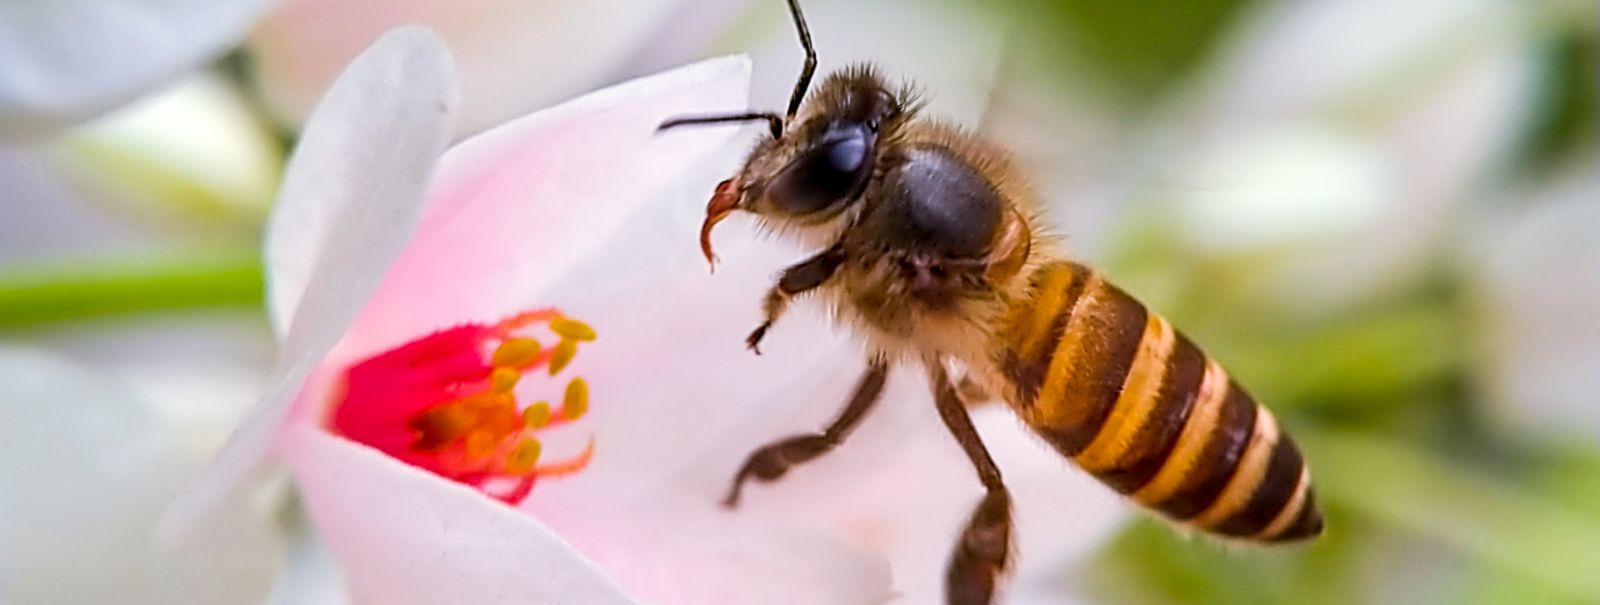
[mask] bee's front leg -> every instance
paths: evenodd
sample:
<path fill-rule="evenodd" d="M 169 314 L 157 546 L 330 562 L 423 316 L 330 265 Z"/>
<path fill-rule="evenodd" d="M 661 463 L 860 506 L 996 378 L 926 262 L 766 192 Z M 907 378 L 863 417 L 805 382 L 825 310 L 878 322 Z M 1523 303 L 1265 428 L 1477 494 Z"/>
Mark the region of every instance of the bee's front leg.
<path fill-rule="evenodd" d="M 835 245 L 827 250 L 784 270 L 778 282 L 769 291 L 764 301 L 764 320 L 746 339 L 747 346 L 756 354 L 760 354 L 759 344 L 771 327 L 786 310 L 791 299 L 795 296 L 819 287 L 831 277 L 846 258 L 840 245 Z"/>

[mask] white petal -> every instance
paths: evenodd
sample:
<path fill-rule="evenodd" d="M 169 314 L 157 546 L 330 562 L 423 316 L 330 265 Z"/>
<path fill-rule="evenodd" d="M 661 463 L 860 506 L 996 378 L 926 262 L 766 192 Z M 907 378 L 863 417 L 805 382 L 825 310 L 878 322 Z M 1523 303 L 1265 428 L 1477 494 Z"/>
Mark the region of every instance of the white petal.
<path fill-rule="evenodd" d="M 842 533 L 743 511 L 726 511 L 713 501 L 669 489 L 653 491 L 639 498 L 553 513 L 540 517 L 595 560 L 640 599 L 659 604 L 740 603 L 782 603 L 794 605 L 879 604 L 889 599 L 889 570 L 883 559 L 851 543 Z"/>
<path fill-rule="evenodd" d="M 126 101 L 185 70 L 209 60 L 231 47 L 269 4 L 268 0 L 131 0 L 115 2 L 96 0 L 9 0 L 0 6 L 0 77 L 0 135 L 39 135 L 88 117 Z"/>
<path fill-rule="evenodd" d="M 551 283 L 592 252 L 626 253 L 625 249 L 601 247 L 619 224 L 737 131 L 730 128 L 685 129 L 656 135 L 656 126 L 672 116 L 744 105 L 749 61 L 740 57 L 710 60 L 606 89 L 514 121 L 453 147 L 443 158 L 422 225 L 340 347 L 341 358 L 362 356 L 467 320 L 492 322 L 529 307 L 557 303 L 546 292 Z"/>
<path fill-rule="evenodd" d="M 356 594 L 365 601 L 388 603 L 633 603 L 630 593 L 653 603 L 671 604 L 784 602 L 801 604 L 880 603 L 886 596 L 888 575 L 879 560 L 832 535 L 757 517 L 729 517 L 712 502 L 686 501 L 660 491 L 645 499 L 556 511 L 551 522 L 559 537 L 533 516 L 506 507 L 473 491 L 311 427 L 297 426 L 286 431 L 281 444 L 319 531 L 337 556 Z"/>
<path fill-rule="evenodd" d="M 410 235 L 458 101 L 456 78 L 448 50 L 425 28 L 404 28 L 390 33 L 352 63 L 325 96 L 306 127 L 291 158 L 266 234 L 270 312 L 280 333 L 287 332 L 314 280 L 340 288 L 356 288 L 354 297 L 320 296 L 322 300 L 338 301 L 350 314 L 364 302 L 364 296 Z"/>
<path fill-rule="evenodd" d="M 421 23 L 437 30 L 459 62 L 465 92 L 461 132 L 477 132 L 514 116 L 613 81 L 615 71 L 683 0 L 593 0 L 581 3 L 546 0 L 473 0 L 444 3 L 422 0 L 289 0 L 251 36 L 262 88 L 278 115 L 296 124 L 341 65 L 385 29 L 408 23 Z"/>
<path fill-rule="evenodd" d="M 476 604 L 575 603 L 598 605 L 635 603 L 603 571 L 533 518 L 467 488 L 307 425 L 296 425 L 282 432 L 280 448 L 294 472 L 306 506 L 321 535 L 338 558 L 355 594 L 362 602 L 393 604 L 472 603 Z"/>
<path fill-rule="evenodd" d="M 0 473 L 0 588 L 0 601 L 31 603 L 93 603 L 252 602 L 264 596 L 280 564 L 282 547 L 266 509 L 244 501 L 206 526 L 207 536 L 174 553 L 157 551 L 155 524 L 164 506 L 201 466 L 203 454 L 186 447 L 185 426 L 168 422 L 141 401 L 116 388 L 115 381 L 41 352 L 5 347 L 0 352 Z"/>
<path fill-rule="evenodd" d="M 378 278 L 406 242 L 418 219 L 434 162 L 446 142 L 456 95 L 451 59 L 436 38 L 422 28 L 402 28 L 384 37 L 349 67 L 312 118 L 291 161 L 267 237 L 270 309 L 280 331 L 287 331 L 268 394 L 244 421 L 194 492 L 176 504 L 168 519 L 167 532 L 174 538 L 211 511 L 262 458 L 289 405 L 313 369 L 340 336 L 377 285 Z"/>

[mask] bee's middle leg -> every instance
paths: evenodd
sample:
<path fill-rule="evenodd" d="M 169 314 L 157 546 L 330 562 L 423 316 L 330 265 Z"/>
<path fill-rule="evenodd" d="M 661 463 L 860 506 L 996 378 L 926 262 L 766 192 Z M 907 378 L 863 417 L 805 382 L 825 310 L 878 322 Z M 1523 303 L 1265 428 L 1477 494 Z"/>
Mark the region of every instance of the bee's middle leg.
<path fill-rule="evenodd" d="M 727 507 L 737 506 L 744 482 L 752 478 L 765 482 L 773 481 L 783 476 L 790 467 L 812 460 L 838 446 L 880 398 L 886 381 L 889 366 L 886 358 L 873 358 L 843 410 L 822 432 L 797 435 L 775 441 L 758 449 L 749 456 L 735 477 L 723 503 Z"/>
<path fill-rule="evenodd" d="M 986 605 L 992 602 L 997 587 L 1002 577 L 1008 570 L 1011 559 L 1013 525 L 1011 515 L 1011 500 L 998 468 L 987 451 L 967 412 L 967 405 L 957 387 L 952 383 L 943 366 L 937 359 L 929 359 L 927 365 L 939 415 L 973 465 L 986 493 L 970 517 L 952 554 L 946 570 L 946 602 L 952 605 Z"/>

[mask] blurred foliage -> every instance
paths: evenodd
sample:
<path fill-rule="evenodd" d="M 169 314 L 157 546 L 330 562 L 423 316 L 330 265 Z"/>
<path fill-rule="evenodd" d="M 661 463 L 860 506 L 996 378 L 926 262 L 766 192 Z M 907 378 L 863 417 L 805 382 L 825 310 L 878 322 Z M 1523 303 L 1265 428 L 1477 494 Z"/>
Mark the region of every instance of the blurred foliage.
<path fill-rule="evenodd" d="M 1015 0 L 1023 35 L 1030 37 L 1029 47 L 1042 49 L 1048 54 L 1041 58 L 1090 71 L 1088 75 L 1103 83 L 1109 106 L 1142 107 L 1169 90 L 1182 84 L 1191 71 L 1202 64 L 1237 19 L 1260 1 L 1253 0 L 1219 0 L 1200 2 L 1188 0 L 1137 0 L 1117 2 L 1090 0 Z"/>
<path fill-rule="evenodd" d="M 1563 159 L 1588 148 L 1597 135 L 1597 91 L 1600 87 L 1600 47 L 1593 22 L 1568 24 L 1540 40 L 1533 52 L 1539 68 L 1539 80 L 1519 154 L 1519 168 L 1533 176 L 1541 176 L 1546 168 L 1561 164 Z"/>
<path fill-rule="evenodd" d="M 1591 442 L 1557 443 L 1500 429 L 1484 418 L 1470 351 L 1484 346 L 1470 310 L 1460 252 L 1441 247 L 1425 272 L 1344 306 L 1310 313 L 1292 300 L 1296 293 L 1263 286 L 1294 250 L 1255 250 L 1247 255 L 1188 249 L 1169 218 L 1131 204 L 1104 267 L 1117 282 L 1169 316 L 1271 406 L 1305 449 L 1328 520 L 1328 533 L 1314 545 L 1287 549 L 1253 548 L 1195 536 L 1148 515 L 1133 523 L 1070 582 L 1097 602 L 1140 604 L 1556 604 L 1600 603 L 1600 447 Z M 1035 36 L 1063 62 L 1091 72 L 1107 85 L 1108 102 L 1147 107 L 1159 94 L 1178 89 L 1244 16 L 1268 3 L 1144 1 L 1118 3 L 1051 0 L 1020 0 Z M 1555 167 L 1588 160 L 1596 139 L 1600 61 L 1594 21 L 1553 19 L 1548 27 L 1530 28 L 1520 50 L 1537 69 L 1517 146 L 1505 156 L 1516 177 L 1539 180 Z M 1427 69 L 1396 69 L 1418 77 L 1356 97 L 1381 106 L 1432 81 Z M 1439 65 L 1440 53 L 1464 52 L 1477 38 L 1464 34 L 1418 57 L 1396 57 L 1396 64 Z"/>

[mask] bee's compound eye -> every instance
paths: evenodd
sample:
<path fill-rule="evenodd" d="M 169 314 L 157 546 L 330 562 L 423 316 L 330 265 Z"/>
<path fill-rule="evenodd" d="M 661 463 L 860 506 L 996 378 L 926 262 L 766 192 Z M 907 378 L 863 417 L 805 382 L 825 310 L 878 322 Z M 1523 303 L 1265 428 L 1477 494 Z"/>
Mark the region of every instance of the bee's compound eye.
<path fill-rule="evenodd" d="M 771 199 L 785 211 L 795 214 L 804 214 L 819 211 L 852 196 L 868 171 L 869 140 L 865 134 L 857 132 L 825 143 L 803 153 L 779 174 L 769 191 Z"/>

